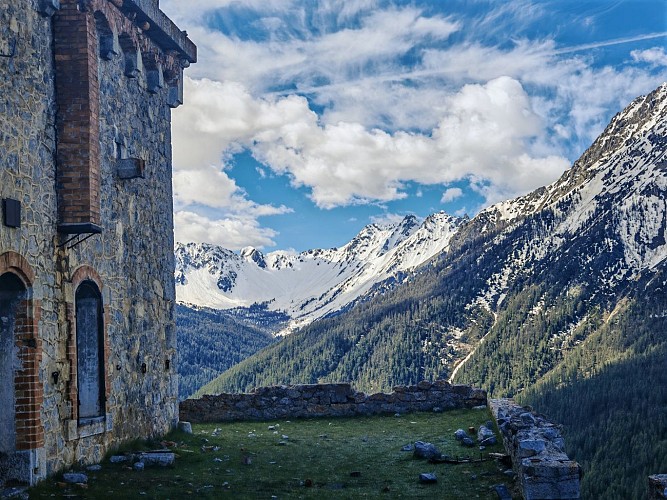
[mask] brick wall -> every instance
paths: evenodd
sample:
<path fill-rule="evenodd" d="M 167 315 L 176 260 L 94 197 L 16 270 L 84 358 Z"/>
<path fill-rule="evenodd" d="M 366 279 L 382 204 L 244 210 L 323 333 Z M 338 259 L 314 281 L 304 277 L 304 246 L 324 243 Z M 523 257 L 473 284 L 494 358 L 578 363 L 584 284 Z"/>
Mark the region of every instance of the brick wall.
<path fill-rule="evenodd" d="M 100 139 L 99 130 L 100 100 L 98 74 L 98 55 L 95 19 L 86 13 L 79 11 L 77 0 L 61 0 L 61 10 L 55 16 L 53 22 L 57 102 L 58 108 L 57 180 L 59 219 L 60 225 L 68 225 L 73 232 L 77 232 L 72 225 L 100 224 Z"/>

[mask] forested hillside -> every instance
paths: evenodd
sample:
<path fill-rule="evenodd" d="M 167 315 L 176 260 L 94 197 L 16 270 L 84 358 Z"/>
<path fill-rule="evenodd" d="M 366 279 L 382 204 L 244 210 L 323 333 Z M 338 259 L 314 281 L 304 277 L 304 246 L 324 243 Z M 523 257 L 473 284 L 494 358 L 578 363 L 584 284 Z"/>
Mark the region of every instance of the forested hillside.
<path fill-rule="evenodd" d="M 179 399 L 185 399 L 203 385 L 209 382 L 230 367 L 275 341 L 273 335 L 259 328 L 247 325 L 233 319 L 229 314 L 209 309 L 193 309 L 180 305 L 176 305 L 176 321 L 179 356 L 178 368 L 179 376 Z"/>
<path fill-rule="evenodd" d="M 490 207 L 460 227 L 450 241 L 449 250 L 408 278 L 405 284 L 388 288 L 339 316 L 317 322 L 242 362 L 202 389 L 200 393 L 247 390 L 255 386 L 296 382 L 351 381 L 362 391 L 386 390 L 395 385 L 451 376 L 457 370 L 453 380 L 485 387 L 491 396 L 515 396 L 565 424 L 571 454 L 589 472 L 583 482 L 585 498 L 642 498 L 647 474 L 664 471 L 667 441 L 666 356 L 667 316 L 665 263 L 667 258 L 667 84 L 648 96 L 639 98 L 615 118 L 589 150 L 556 183 L 519 198 Z"/>

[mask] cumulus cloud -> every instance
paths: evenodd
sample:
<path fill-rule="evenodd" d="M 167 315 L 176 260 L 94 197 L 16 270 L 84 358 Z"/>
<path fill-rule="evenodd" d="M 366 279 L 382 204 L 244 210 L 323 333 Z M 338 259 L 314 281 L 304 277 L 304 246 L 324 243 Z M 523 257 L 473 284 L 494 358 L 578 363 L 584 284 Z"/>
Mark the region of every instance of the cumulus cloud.
<path fill-rule="evenodd" d="M 270 228 L 262 227 L 254 218 L 232 217 L 214 220 L 190 211 L 177 211 L 174 218 L 175 226 L 175 235 L 176 241 L 201 243 L 203 242 L 216 244 L 232 250 L 239 250 L 247 246 L 252 246 L 258 248 L 275 245 L 273 238 L 278 234 Z"/>
<path fill-rule="evenodd" d="M 376 216 L 371 216 L 370 219 L 372 223 L 380 225 L 391 225 L 399 223 L 406 217 L 403 215 L 392 213 L 386 213 Z"/>
<path fill-rule="evenodd" d="M 569 164 L 565 159 L 554 156 L 531 156 L 528 140 L 541 132 L 543 124 L 531 108 L 530 99 L 518 81 L 502 76 L 483 85 L 470 84 L 443 100 L 443 116 L 435 128 L 426 134 L 401 131 L 392 133 L 350 122 L 322 124 L 304 98 L 294 96 L 266 99 L 254 98 L 237 84 L 230 85 L 204 80 L 187 82 L 186 87 L 191 99 L 188 112 L 174 115 L 174 130 L 183 130 L 183 135 L 175 134 L 175 148 L 180 150 L 176 176 L 177 199 L 186 197 L 179 189 L 190 181 L 190 190 L 206 200 L 210 206 L 224 205 L 234 192 L 234 186 L 224 173 L 208 169 L 191 176 L 188 171 L 202 166 L 195 161 L 192 168 L 184 164 L 187 157 L 203 161 L 196 152 L 218 150 L 217 157 L 226 149 L 249 148 L 258 159 L 277 174 L 288 174 L 294 186 L 309 188 L 312 200 L 322 208 L 361 203 L 401 199 L 407 195 L 402 188 L 409 181 L 425 184 L 448 183 L 465 178 L 475 178 L 485 196 L 495 199 L 501 196 L 511 196 L 553 180 Z M 191 141 L 185 139 L 188 134 L 198 139 Z M 214 121 L 216 116 L 225 116 L 224 120 Z M 211 187 L 220 183 L 220 190 Z"/>
<path fill-rule="evenodd" d="M 179 0 L 162 0 L 162 8 L 189 32 L 198 45 L 201 63 L 190 68 L 185 82 L 186 104 L 173 112 L 174 186 L 179 222 L 194 223 L 198 204 L 219 210 L 215 221 L 202 216 L 203 233 L 222 241 L 225 230 L 229 241 L 239 242 L 238 223 L 249 226 L 249 245 L 268 244 L 276 235 L 259 224 L 258 217 L 289 212 L 289 207 L 255 204 L 226 173 L 224 163 L 236 152 L 248 150 L 264 165 L 262 172 L 288 175 L 294 187 L 305 187 L 312 200 L 322 208 L 406 198 L 407 183 L 445 185 L 464 179 L 489 203 L 524 193 L 557 178 L 602 129 L 611 114 L 667 77 L 667 55 L 663 47 L 633 52 L 627 64 L 614 67 L 594 65 L 591 57 L 581 53 L 586 47 L 561 47 L 552 39 L 529 39 L 531 24 L 547 16 L 546 7 L 528 0 L 500 3 L 483 15 L 470 18 L 429 14 L 416 3 L 401 7 L 379 0 L 329 0 L 321 3 L 298 0 L 201 0 L 195 8 Z M 225 12 L 245 21 L 215 29 L 213 19 Z M 510 27 L 516 38 L 500 46 L 489 41 Z M 443 202 L 461 197 L 458 187 L 443 192 Z M 612 40 L 591 45 L 602 47 L 626 41 Z M 241 29 L 251 25 L 254 37 Z"/>
<path fill-rule="evenodd" d="M 656 67 L 667 67 L 667 53 L 663 47 L 653 47 L 653 48 L 641 51 L 637 50 L 631 52 L 632 58 L 637 62 L 645 62 L 650 64 Z"/>
<path fill-rule="evenodd" d="M 441 198 L 441 203 L 448 203 L 463 196 L 463 192 L 462 189 L 454 187 L 456 188 L 450 188 L 446 189 Z"/>

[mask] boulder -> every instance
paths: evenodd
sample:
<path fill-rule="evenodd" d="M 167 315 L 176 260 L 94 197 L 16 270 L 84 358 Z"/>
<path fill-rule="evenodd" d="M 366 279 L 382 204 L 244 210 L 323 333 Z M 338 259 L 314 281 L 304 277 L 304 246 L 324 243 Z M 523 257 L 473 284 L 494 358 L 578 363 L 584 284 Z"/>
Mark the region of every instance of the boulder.
<path fill-rule="evenodd" d="M 414 449 L 413 456 L 416 458 L 423 458 L 428 460 L 440 458 L 442 454 L 437 448 L 436 446 L 431 443 L 426 443 L 421 441 L 417 441 L 414 445 Z"/>

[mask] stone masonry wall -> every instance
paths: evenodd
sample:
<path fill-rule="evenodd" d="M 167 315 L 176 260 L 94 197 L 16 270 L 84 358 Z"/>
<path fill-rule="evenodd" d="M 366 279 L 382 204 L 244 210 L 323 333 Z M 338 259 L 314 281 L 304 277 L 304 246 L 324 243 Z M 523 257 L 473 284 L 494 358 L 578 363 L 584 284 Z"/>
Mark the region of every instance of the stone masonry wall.
<path fill-rule="evenodd" d="M 543 416 L 519 405 L 509 399 L 490 400 L 491 408 L 501 433 L 506 450 L 511 457 L 514 469 L 517 474 L 525 500 L 576 499 L 580 498 L 580 482 L 581 470 L 578 463 L 570 459 L 565 452 L 565 444 L 558 427 Z"/>
<path fill-rule="evenodd" d="M 353 390 L 350 384 L 329 384 L 278 386 L 259 388 L 250 393 L 232 394 L 206 395 L 199 399 L 190 399 L 180 402 L 180 420 L 198 423 L 244 420 L 269 420 L 281 418 L 336 417 L 364 415 L 405 413 L 415 411 L 440 411 L 458 408 L 470 408 L 486 404 L 486 392 L 466 385 L 451 385 L 447 382 L 441 380 L 433 383 L 424 381 L 414 386 L 396 386 L 390 394 L 380 393 L 369 395 Z"/>
<path fill-rule="evenodd" d="M 161 434 L 169 430 L 178 420 L 176 363 L 173 306 L 174 301 L 170 110 L 182 97 L 173 91 L 180 83 L 181 56 L 170 48 L 165 56 L 177 69 L 160 66 L 164 31 L 152 33 L 166 23 L 163 18 L 151 24 L 140 14 L 119 10 L 135 8 L 136 1 L 0 0 L 0 198 L 21 201 L 21 227 L 9 227 L 0 220 L 0 273 L 10 272 L 27 277 L 26 329 L 31 338 L 23 340 L 31 350 L 29 361 L 40 385 L 29 398 L 39 418 L 30 417 L 30 424 L 41 431 L 31 433 L 26 482 L 42 477 L 73 463 L 96 463 L 111 448 L 128 439 Z M 56 103 L 54 35 L 67 37 L 67 31 L 55 33 L 53 17 L 65 5 L 76 4 L 78 15 L 94 17 L 95 45 L 81 50 L 101 51 L 101 37 L 119 26 L 128 32 L 113 32 L 111 48 L 96 60 L 95 76 L 99 84 L 99 111 L 90 116 L 99 120 L 98 159 L 100 173 L 99 218 L 100 233 L 80 242 L 58 231 L 57 122 L 59 115 Z M 84 279 L 97 283 L 102 295 L 104 323 L 104 344 L 105 422 L 83 427 L 77 420 L 76 397 L 75 287 Z M 127 163 L 140 168 L 128 176 Z M 128 72 L 128 59 L 140 63 Z M 125 40 L 125 47 L 120 47 L 118 36 Z"/>
<path fill-rule="evenodd" d="M 658 474 L 649 476 L 649 500 L 658 500 L 667 499 L 667 474 Z"/>

